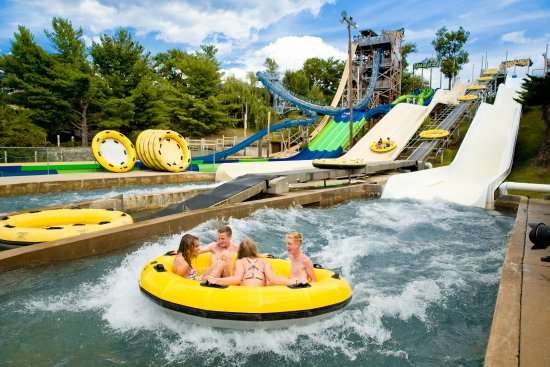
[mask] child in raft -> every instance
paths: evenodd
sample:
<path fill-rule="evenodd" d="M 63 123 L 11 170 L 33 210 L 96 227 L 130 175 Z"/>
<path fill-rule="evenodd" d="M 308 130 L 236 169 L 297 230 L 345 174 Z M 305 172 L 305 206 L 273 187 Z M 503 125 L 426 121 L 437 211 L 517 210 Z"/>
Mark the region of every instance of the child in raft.
<path fill-rule="evenodd" d="M 379 138 L 379 139 L 376 145 L 376 148 L 380 149 L 384 148 L 385 145 L 382 138 Z"/>
<path fill-rule="evenodd" d="M 317 280 L 314 270 L 312 261 L 309 257 L 302 253 L 301 248 L 303 237 L 302 233 L 294 231 L 287 234 L 286 239 L 286 246 L 289 259 L 291 263 L 291 276 L 288 283 L 297 285 L 300 284 L 304 284 L 310 282 L 316 282 Z"/>
<path fill-rule="evenodd" d="M 193 259 L 199 255 L 200 251 L 200 243 L 199 238 L 195 236 L 190 234 L 185 234 L 182 238 L 173 263 L 173 272 L 181 276 L 194 280 L 198 280 L 198 275 L 196 271 L 191 264 Z"/>
<path fill-rule="evenodd" d="M 236 262 L 234 275 L 227 277 L 219 278 L 208 276 L 206 281 L 212 284 L 227 285 L 238 285 L 255 287 L 259 287 L 268 285 L 285 284 L 289 284 L 289 278 L 278 276 L 272 271 L 271 263 L 259 257 L 256 243 L 249 239 L 245 239 L 240 243 Z"/>
<path fill-rule="evenodd" d="M 390 147 L 392 143 L 390 137 L 387 137 L 385 143 L 385 147 Z"/>
<path fill-rule="evenodd" d="M 259 257 L 256 244 L 251 240 L 247 239 L 242 242 L 239 247 L 234 275 L 230 277 L 220 278 L 208 277 L 207 281 L 214 284 L 227 285 L 261 286 L 272 285 L 299 285 L 317 281 L 312 262 L 309 257 L 302 253 L 301 248 L 303 240 L 303 235 L 298 232 L 289 232 L 286 237 L 286 245 L 287 251 L 291 265 L 291 274 L 290 278 L 276 275 L 273 271 L 270 263 Z"/>

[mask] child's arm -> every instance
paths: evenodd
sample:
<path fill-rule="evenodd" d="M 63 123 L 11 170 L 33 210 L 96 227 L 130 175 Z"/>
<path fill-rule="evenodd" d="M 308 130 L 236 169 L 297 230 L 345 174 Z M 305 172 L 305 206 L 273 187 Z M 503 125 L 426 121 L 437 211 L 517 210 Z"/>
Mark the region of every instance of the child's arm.
<path fill-rule="evenodd" d="M 316 282 L 317 280 L 314 270 L 312 262 L 309 258 L 309 257 L 306 256 L 304 260 L 304 264 L 308 279 L 309 280 L 312 282 Z"/>
<path fill-rule="evenodd" d="M 243 277 L 244 269 L 243 265 L 241 261 L 237 261 L 235 268 L 236 268 L 235 271 L 234 275 L 228 277 L 220 278 L 207 278 L 206 280 L 211 283 L 223 285 L 240 285 Z"/>
<path fill-rule="evenodd" d="M 265 268 L 264 270 L 266 278 L 266 284 L 269 285 L 286 285 L 289 283 L 290 279 L 286 277 L 282 276 L 279 276 L 274 273 L 270 262 L 265 262 Z"/>

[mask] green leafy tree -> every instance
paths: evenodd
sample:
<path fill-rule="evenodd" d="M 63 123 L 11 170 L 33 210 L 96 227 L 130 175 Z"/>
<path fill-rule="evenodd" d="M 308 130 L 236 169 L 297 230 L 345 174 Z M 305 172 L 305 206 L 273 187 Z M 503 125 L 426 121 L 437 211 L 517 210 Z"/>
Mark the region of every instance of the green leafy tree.
<path fill-rule="evenodd" d="M 203 47 L 201 52 L 191 54 L 175 49 L 154 56 L 154 68 L 163 79 L 169 81 L 174 90 L 166 90 L 172 109 L 170 113 L 172 124 L 179 127 L 180 131 L 191 136 L 202 136 L 216 132 L 226 126 L 230 126 L 234 121 L 227 114 L 223 104 L 219 98 L 221 91 L 221 74 L 215 58 L 215 47 Z M 181 98 L 177 104 L 175 98 Z"/>
<path fill-rule="evenodd" d="M 303 70 L 308 80 L 311 89 L 309 94 L 311 98 L 329 104 L 337 89 L 345 66 L 345 62 L 334 59 L 333 57 L 327 59 L 313 58 L 308 59 L 304 62 L 302 70 Z"/>
<path fill-rule="evenodd" d="M 437 58 L 440 63 L 441 71 L 449 80 L 449 90 L 451 87 L 451 81 L 458 73 L 462 69 L 462 65 L 467 64 L 469 54 L 463 48 L 469 38 L 470 33 L 461 27 L 456 31 L 450 31 L 445 27 L 441 27 L 436 33 L 436 38 L 431 42 L 437 54 Z"/>
<path fill-rule="evenodd" d="M 412 53 L 418 52 L 417 51 L 417 47 L 415 43 L 410 42 L 406 42 L 402 44 L 401 49 L 401 65 L 403 72 L 408 72 L 408 67 L 409 65 L 408 60 L 408 56 Z"/>
<path fill-rule="evenodd" d="M 537 165 L 544 167 L 550 167 L 550 87 L 550 73 L 543 77 L 529 76 L 524 80 L 522 93 L 520 92 L 518 101 L 528 107 L 541 105 L 542 114 L 542 118 L 546 125 L 544 140 L 540 148 L 537 159 Z"/>
<path fill-rule="evenodd" d="M 272 58 L 269 58 L 269 57 L 265 59 L 264 65 L 266 68 L 266 72 L 273 74 L 274 74 L 278 73 L 279 69 L 279 66 L 276 61 Z"/>
<path fill-rule="evenodd" d="M 135 90 L 142 83 L 152 83 L 153 71 L 150 66 L 149 54 L 145 52 L 143 46 L 133 39 L 130 33 L 124 29 L 118 29 L 113 36 L 105 34 L 100 37 L 100 43 L 92 42 L 91 53 L 94 70 L 101 78 L 103 82 L 100 90 L 102 110 L 98 118 L 102 120 L 96 125 L 101 128 L 118 129 L 128 134 L 137 128 L 133 126 L 136 116 L 136 111 L 144 111 L 145 107 L 136 105 L 136 94 Z"/>
<path fill-rule="evenodd" d="M 20 25 L 14 36 L 9 54 L 3 56 L 0 60 L 0 67 L 5 73 L 4 88 L 11 90 L 7 98 L 7 102 L 25 110 L 25 115 L 31 123 L 40 127 L 47 131 L 50 138 L 55 139 L 56 134 L 66 129 L 65 119 L 72 113 L 70 104 L 58 95 L 52 85 L 55 75 L 54 71 L 56 62 L 54 58 L 39 46 L 38 46 L 29 30 Z"/>
<path fill-rule="evenodd" d="M 0 101 L 0 146 L 17 146 L 21 147 L 32 146 L 44 146 L 47 142 L 47 136 L 46 131 L 42 128 L 37 126 L 31 122 L 29 111 L 24 109 L 8 105 Z"/>
<path fill-rule="evenodd" d="M 56 52 L 53 56 L 55 60 L 52 71 L 52 88 L 58 96 L 70 105 L 70 112 L 65 120 L 71 124 L 76 130 L 81 139 L 82 146 L 88 146 L 89 118 L 89 111 L 99 110 L 98 99 L 100 95 L 100 88 L 103 84 L 99 77 L 94 75 L 92 68 L 86 58 L 86 48 L 82 38 L 83 32 L 81 28 L 75 29 L 69 20 L 60 18 L 53 18 L 52 23 L 53 32 L 46 31 L 46 35 L 52 43 Z"/>

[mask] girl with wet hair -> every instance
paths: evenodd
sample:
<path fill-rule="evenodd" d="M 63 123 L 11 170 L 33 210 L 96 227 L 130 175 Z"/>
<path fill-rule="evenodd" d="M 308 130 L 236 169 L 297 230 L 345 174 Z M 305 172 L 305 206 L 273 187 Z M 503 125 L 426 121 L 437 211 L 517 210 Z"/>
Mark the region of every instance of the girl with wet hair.
<path fill-rule="evenodd" d="M 196 270 L 192 266 L 192 260 L 199 255 L 200 251 L 200 243 L 199 238 L 195 236 L 190 234 L 185 234 L 182 238 L 174 260 L 173 267 L 173 272 L 181 276 L 191 279 L 197 279 L 197 274 Z"/>

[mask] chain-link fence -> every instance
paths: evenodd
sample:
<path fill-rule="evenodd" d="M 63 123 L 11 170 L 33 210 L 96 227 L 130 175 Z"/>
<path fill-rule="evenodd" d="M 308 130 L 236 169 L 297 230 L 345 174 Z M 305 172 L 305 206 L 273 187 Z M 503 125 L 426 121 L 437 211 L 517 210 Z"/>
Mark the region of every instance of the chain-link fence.
<path fill-rule="evenodd" d="M 0 147 L 0 163 L 16 163 L 39 162 L 63 162 L 86 161 L 93 161 L 95 160 L 89 147 Z"/>

